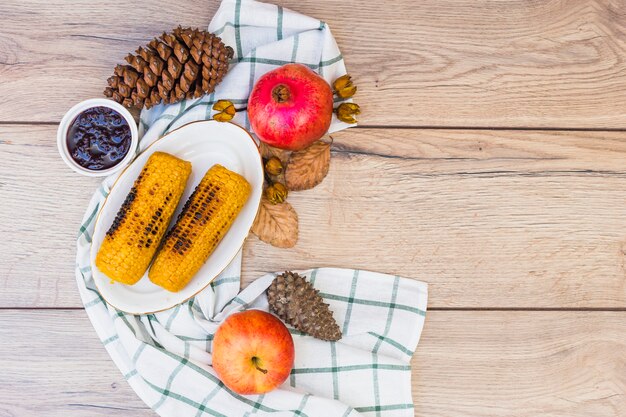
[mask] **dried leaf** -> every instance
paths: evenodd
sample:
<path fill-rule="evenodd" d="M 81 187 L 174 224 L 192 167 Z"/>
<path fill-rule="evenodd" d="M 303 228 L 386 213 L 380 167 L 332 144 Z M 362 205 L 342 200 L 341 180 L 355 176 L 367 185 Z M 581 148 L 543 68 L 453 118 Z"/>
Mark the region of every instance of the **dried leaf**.
<path fill-rule="evenodd" d="M 283 248 L 289 248 L 296 245 L 298 238 L 298 217 L 296 212 L 290 204 L 286 202 L 278 204 L 272 204 L 264 196 L 261 200 L 259 211 L 252 227 L 252 231 L 259 239 L 276 247 Z"/>
<path fill-rule="evenodd" d="M 289 159 L 286 170 L 285 175 L 286 184 L 288 189 L 294 191 L 306 190 L 312 188 L 321 183 L 329 171 L 330 157 L 330 144 L 319 141 L 313 144 L 304 150 L 292 153 Z"/>
<path fill-rule="evenodd" d="M 284 150 L 270 146 L 263 142 L 260 142 L 259 148 L 262 158 L 269 159 L 273 157 L 277 157 L 284 165 L 288 160 L 290 152 L 286 150 Z"/>

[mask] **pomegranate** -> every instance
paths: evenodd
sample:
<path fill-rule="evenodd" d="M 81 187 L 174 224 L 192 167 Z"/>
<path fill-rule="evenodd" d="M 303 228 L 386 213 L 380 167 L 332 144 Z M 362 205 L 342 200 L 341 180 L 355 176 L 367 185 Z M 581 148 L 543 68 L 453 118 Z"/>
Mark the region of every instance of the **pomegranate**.
<path fill-rule="evenodd" d="M 280 67 L 265 74 L 258 79 L 251 92 L 248 102 L 248 113 L 252 128 L 261 141 L 278 148 L 295 151 L 303 149 L 319 139 L 327 132 L 331 122 L 333 110 L 333 93 L 328 83 L 311 69 L 301 64 L 290 63 Z"/>

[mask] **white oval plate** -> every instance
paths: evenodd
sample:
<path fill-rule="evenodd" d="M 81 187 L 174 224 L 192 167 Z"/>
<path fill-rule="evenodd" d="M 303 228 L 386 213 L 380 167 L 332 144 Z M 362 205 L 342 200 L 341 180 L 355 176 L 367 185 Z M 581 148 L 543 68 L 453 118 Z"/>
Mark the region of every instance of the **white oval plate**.
<path fill-rule="evenodd" d="M 257 213 L 262 193 L 263 177 L 262 163 L 258 147 L 248 132 L 235 124 L 212 121 L 192 122 L 173 131 L 156 141 L 137 157 L 133 163 L 123 172 L 114 185 L 101 210 L 96 221 L 90 255 L 92 271 L 96 286 L 105 300 L 111 305 L 118 309 L 131 314 L 146 314 L 168 309 L 187 300 L 202 290 L 222 271 L 226 268 L 241 248 L 251 228 Z M 210 167 L 218 163 L 245 177 L 252 187 L 252 192 L 247 202 L 226 235 L 202 267 L 185 288 L 174 294 L 154 284 L 149 280 L 147 272 L 136 284 L 131 286 L 112 281 L 95 266 L 95 258 L 101 244 L 121 205 L 150 155 L 157 151 L 167 152 L 192 163 L 192 172 L 181 200 L 170 224 L 172 226 L 188 197 Z"/>

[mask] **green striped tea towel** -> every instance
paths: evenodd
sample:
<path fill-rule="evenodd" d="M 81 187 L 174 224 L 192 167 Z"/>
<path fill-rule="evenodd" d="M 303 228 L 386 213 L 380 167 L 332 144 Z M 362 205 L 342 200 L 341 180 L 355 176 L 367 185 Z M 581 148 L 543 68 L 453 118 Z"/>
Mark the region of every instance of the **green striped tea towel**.
<path fill-rule="evenodd" d="M 210 366 L 212 337 L 220 323 L 231 313 L 249 308 L 268 309 L 264 292 L 275 275 L 269 274 L 258 279 L 240 292 L 241 253 L 204 291 L 181 305 L 160 313 L 137 316 L 126 314 L 107 305 L 98 292 L 92 277 L 89 254 L 95 218 L 114 181 L 114 176 L 107 178 L 92 197 L 79 232 L 76 271 L 78 287 L 88 316 L 111 357 L 137 394 L 160 415 L 169 417 L 270 415 L 275 416 L 413 416 L 410 380 L 410 359 L 419 339 L 423 325 L 427 300 L 426 284 L 417 281 L 365 271 L 326 268 L 304 271 L 330 305 L 344 333 L 342 340 L 335 343 L 319 341 L 291 329 L 296 347 L 295 366 L 287 382 L 278 390 L 260 396 L 240 396 L 227 389 L 218 379 Z M 302 62 L 315 69 L 329 81 L 345 73 L 345 65 L 327 25 L 316 20 L 273 5 L 250 1 L 224 0 L 209 27 L 235 48 L 236 54 L 229 73 L 214 94 L 198 99 L 144 111 L 141 117 L 142 149 L 166 132 L 192 121 L 210 118 L 212 103 L 221 98 L 231 99 L 242 108 L 252 84 L 261 74 L 286 62 Z M 249 128 L 246 115 L 242 110 L 234 121 Z M 335 120 L 330 130 L 336 131 L 347 126 Z"/>

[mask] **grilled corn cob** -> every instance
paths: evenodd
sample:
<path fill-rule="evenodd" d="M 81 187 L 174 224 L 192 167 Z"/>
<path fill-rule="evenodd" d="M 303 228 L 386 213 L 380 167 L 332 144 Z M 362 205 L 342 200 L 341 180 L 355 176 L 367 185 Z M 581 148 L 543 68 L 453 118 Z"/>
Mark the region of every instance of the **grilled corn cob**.
<path fill-rule="evenodd" d="M 96 266 L 111 279 L 129 285 L 135 284 L 145 273 L 159 245 L 181 197 L 191 170 L 191 163 L 162 152 L 155 152 L 149 158 L 118 212 L 102 243 L 96 257 Z"/>
<path fill-rule="evenodd" d="M 247 200 L 252 188 L 244 178 L 220 165 L 214 165 L 205 175 L 186 203 L 174 226 L 168 233 L 149 271 L 149 277 L 152 282 L 172 292 L 176 292 L 184 288 L 205 262 L 227 232 Z"/>

